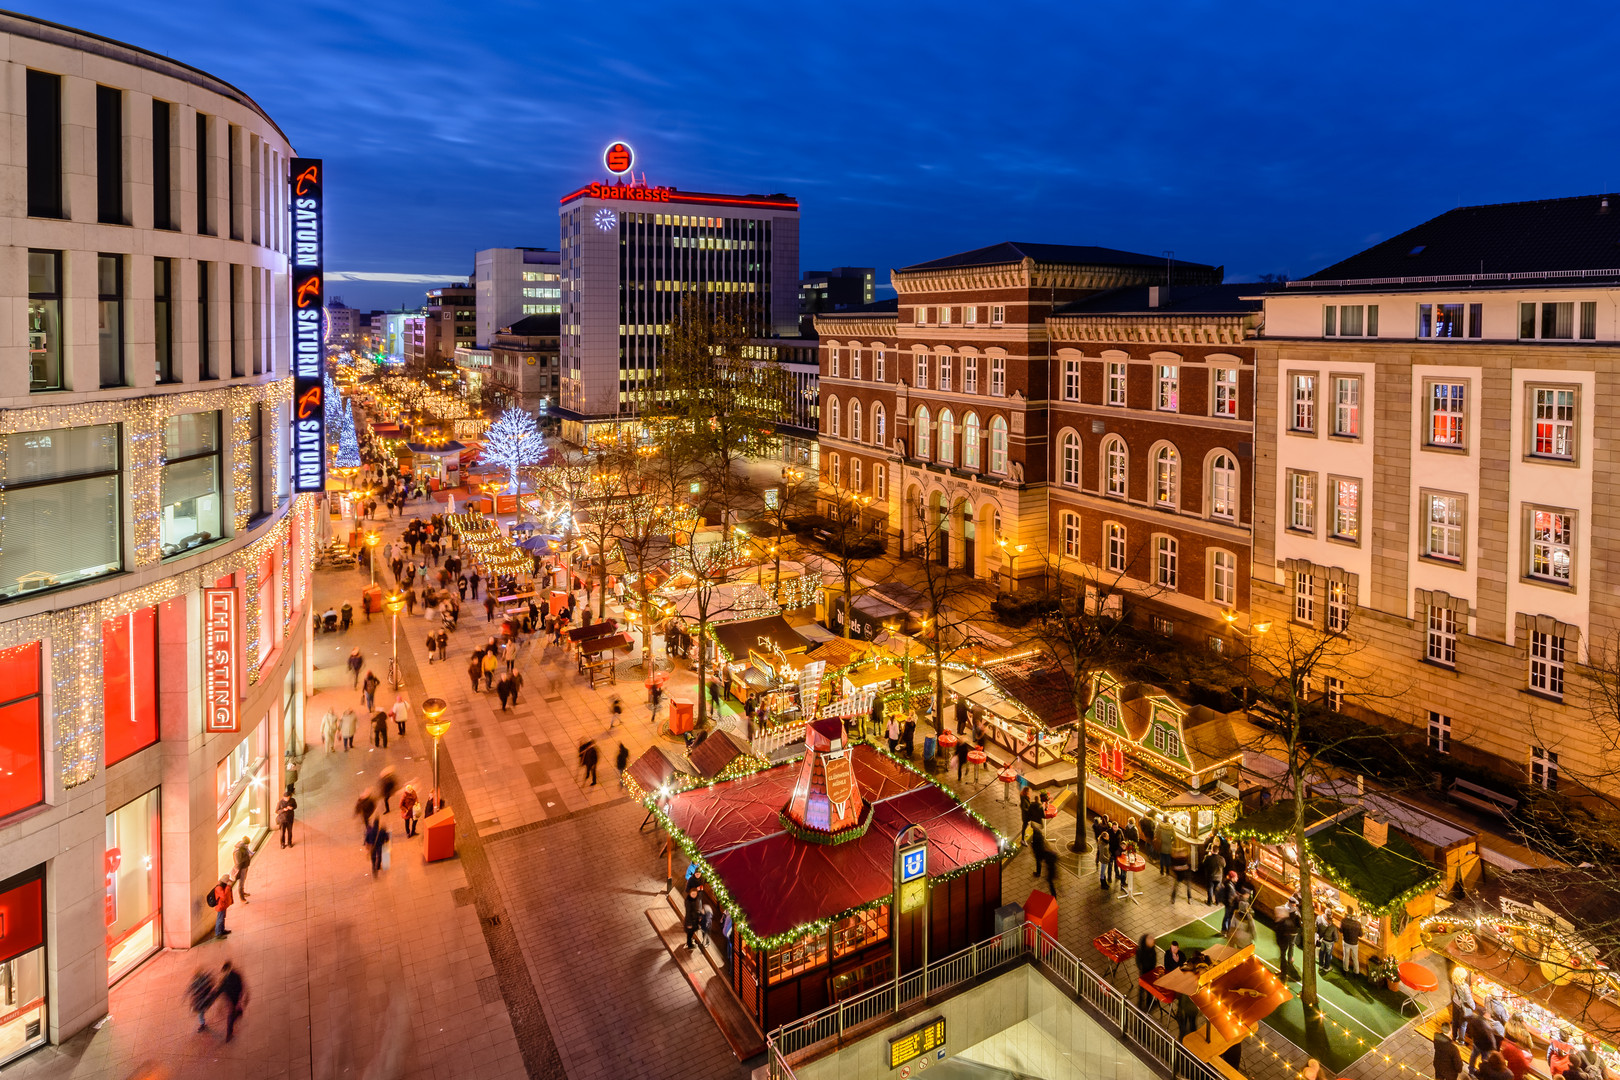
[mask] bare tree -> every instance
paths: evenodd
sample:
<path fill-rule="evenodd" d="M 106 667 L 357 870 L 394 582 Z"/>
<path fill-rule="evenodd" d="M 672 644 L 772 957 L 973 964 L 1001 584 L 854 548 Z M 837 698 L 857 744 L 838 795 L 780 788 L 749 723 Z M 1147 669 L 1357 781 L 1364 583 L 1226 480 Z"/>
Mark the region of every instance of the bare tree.
<path fill-rule="evenodd" d="M 946 513 L 930 513 L 924 515 L 921 529 L 913 549 L 919 576 L 918 596 L 924 613 L 920 638 L 929 655 L 933 670 L 933 713 L 936 726 L 944 724 L 945 667 L 969 641 L 971 622 L 975 616 L 988 617 L 988 609 L 981 612 L 969 611 L 962 605 L 968 595 L 959 587 L 964 571 L 951 569 L 945 562 L 949 543 L 949 517 Z"/>
<path fill-rule="evenodd" d="M 872 497 L 847 490 L 836 490 L 825 503 L 827 528 L 819 539 L 841 582 L 842 636 L 850 639 L 853 610 L 854 584 L 857 574 L 870 560 L 883 553 L 887 521 L 884 516 L 871 510 Z"/>
<path fill-rule="evenodd" d="M 760 553 L 770 556 L 773 566 L 772 596 L 780 602 L 782 557 L 787 547 L 795 525 L 814 505 L 817 481 L 805 470 L 786 465 L 781 471 L 780 484 L 763 488 L 758 492 L 759 502 L 754 511 L 760 520 L 768 524 L 773 535 L 769 549 Z"/>

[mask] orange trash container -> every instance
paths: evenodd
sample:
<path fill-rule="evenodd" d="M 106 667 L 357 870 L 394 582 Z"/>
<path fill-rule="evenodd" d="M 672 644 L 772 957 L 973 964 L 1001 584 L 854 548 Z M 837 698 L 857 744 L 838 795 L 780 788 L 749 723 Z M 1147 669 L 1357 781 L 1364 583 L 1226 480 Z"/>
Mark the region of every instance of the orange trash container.
<path fill-rule="evenodd" d="M 694 723 L 694 702 L 677 700 L 672 698 L 669 705 L 669 725 L 671 734 L 682 734 L 692 730 Z"/>
<path fill-rule="evenodd" d="M 423 822 L 422 827 L 424 838 L 424 858 L 427 863 L 450 858 L 456 854 L 455 833 L 455 815 L 453 809 L 447 808 L 437 812 Z"/>
<path fill-rule="evenodd" d="M 369 585 L 363 590 L 363 608 L 370 613 L 381 613 L 383 609 L 383 592 L 379 586 Z"/>
<path fill-rule="evenodd" d="M 1054 942 L 1059 941 L 1058 906 L 1056 899 L 1048 893 L 1040 890 L 1032 890 L 1025 904 L 1025 926 L 1039 927 Z M 1036 937 L 1033 933 L 1026 931 L 1027 938 L 1032 946 Z"/>

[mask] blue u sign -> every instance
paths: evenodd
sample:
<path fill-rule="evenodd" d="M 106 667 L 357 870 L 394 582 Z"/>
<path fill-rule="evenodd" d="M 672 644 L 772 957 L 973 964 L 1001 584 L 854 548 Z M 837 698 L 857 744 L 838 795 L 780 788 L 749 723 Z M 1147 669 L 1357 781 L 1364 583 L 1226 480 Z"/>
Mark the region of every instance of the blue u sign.
<path fill-rule="evenodd" d="M 901 882 L 909 882 L 924 876 L 926 872 L 926 846 L 920 845 L 915 848 L 901 852 Z"/>

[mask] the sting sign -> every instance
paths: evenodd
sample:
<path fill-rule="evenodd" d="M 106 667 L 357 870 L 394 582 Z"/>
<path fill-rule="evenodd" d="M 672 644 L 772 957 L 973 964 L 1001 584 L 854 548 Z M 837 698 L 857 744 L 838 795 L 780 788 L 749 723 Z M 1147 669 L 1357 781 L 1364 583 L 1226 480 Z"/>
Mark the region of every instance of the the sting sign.
<path fill-rule="evenodd" d="M 210 733 L 229 733 L 238 731 L 236 642 L 238 617 L 238 591 L 234 588 L 204 588 L 203 593 L 203 695 L 205 730 Z"/>
<path fill-rule="evenodd" d="M 325 448 L 324 367 L 323 205 L 324 167 L 321 159 L 296 158 L 291 161 L 290 195 L 292 242 L 291 274 L 293 399 L 291 421 L 292 485 L 295 492 L 324 491 Z"/>

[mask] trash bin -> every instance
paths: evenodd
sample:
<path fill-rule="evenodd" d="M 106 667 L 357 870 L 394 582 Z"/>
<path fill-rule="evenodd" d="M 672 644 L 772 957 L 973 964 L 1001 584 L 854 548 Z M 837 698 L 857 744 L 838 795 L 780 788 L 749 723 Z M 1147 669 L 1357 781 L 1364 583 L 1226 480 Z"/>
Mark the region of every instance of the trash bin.
<path fill-rule="evenodd" d="M 1025 920 L 1023 906 L 1013 901 L 998 908 L 994 914 L 994 921 L 995 933 L 999 936 L 1007 931 L 1022 926 Z"/>
<path fill-rule="evenodd" d="M 380 587 L 373 585 L 368 585 L 363 591 L 363 604 L 364 610 L 370 613 L 381 613 L 383 609 L 383 593 Z"/>
<path fill-rule="evenodd" d="M 453 809 L 446 808 L 437 812 L 423 822 L 422 827 L 424 838 L 424 858 L 428 863 L 453 857 L 456 853 L 455 840 L 455 815 Z"/>
<path fill-rule="evenodd" d="M 1030 893 L 1025 903 L 1025 923 L 1031 927 L 1038 927 L 1054 942 L 1058 941 L 1058 904 L 1055 898 L 1048 893 L 1037 889 Z M 1038 937 L 1031 932 L 1025 933 L 1032 946 Z"/>
<path fill-rule="evenodd" d="M 692 730 L 694 721 L 694 702 L 671 698 L 669 705 L 669 725 L 671 734 L 682 734 Z"/>

